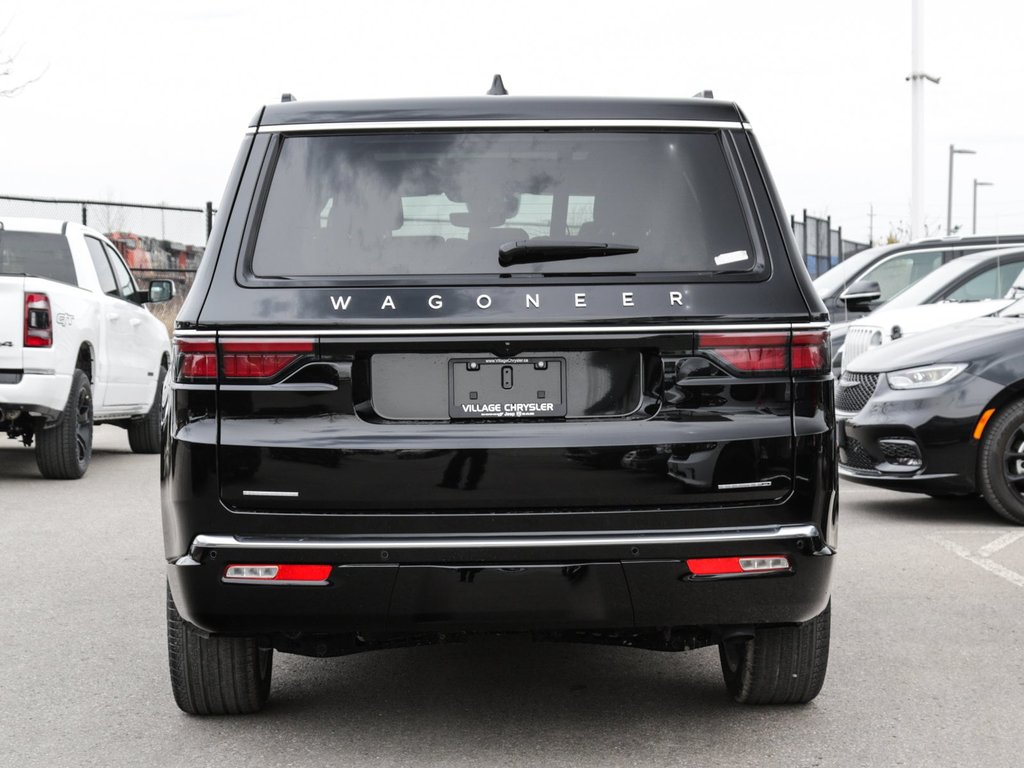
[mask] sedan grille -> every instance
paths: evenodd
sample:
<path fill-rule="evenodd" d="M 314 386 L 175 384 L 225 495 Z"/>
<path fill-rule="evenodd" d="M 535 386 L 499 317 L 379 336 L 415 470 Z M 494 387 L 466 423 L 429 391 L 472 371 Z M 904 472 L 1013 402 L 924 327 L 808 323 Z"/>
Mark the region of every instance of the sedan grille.
<path fill-rule="evenodd" d="M 836 410 L 848 413 L 857 413 L 865 406 L 877 387 L 878 374 L 864 374 L 844 372 L 840 378 L 836 400 Z"/>
<path fill-rule="evenodd" d="M 883 341 L 880 329 L 868 326 L 854 326 L 849 329 L 844 342 L 842 361 L 842 366 L 844 371 L 852 361 L 867 351 L 873 346 L 879 346 Z M 874 343 L 871 342 L 874 337 Z"/>

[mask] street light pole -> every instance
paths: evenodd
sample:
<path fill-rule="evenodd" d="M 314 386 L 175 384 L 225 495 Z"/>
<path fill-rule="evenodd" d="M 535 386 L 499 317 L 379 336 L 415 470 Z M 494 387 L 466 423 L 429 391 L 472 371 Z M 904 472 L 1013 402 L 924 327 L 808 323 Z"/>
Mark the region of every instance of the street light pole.
<path fill-rule="evenodd" d="M 990 182 L 979 181 L 975 178 L 973 182 L 973 204 L 972 227 L 972 234 L 977 234 L 977 195 L 978 187 L 983 186 L 992 186 L 995 184 Z"/>
<path fill-rule="evenodd" d="M 912 0 L 912 71 L 906 79 L 911 83 L 912 110 L 911 123 L 912 132 L 911 141 L 911 211 L 910 234 L 911 240 L 925 235 L 924 216 L 924 80 L 939 84 L 939 78 L 926 74 L 923 70 L 923 0 Z"/>
<path fill-rule="evenodd" d="M 952 212 L 953 178 L 954 154 L 976 154 L 975 150 L 965 149 L 957 149 L 951 144 L 949 148 L 948 196 L 947 197 L 947 218 L 946 235 L 949 236 L 953 234 L 952 229 Z"/>

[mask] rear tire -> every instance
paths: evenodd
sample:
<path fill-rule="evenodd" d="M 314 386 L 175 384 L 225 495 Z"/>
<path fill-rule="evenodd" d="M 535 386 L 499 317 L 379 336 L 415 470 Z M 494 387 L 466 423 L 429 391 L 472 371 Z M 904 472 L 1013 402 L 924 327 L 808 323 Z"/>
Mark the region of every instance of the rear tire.
<path fill-rule="evenodd" d="M 93 432 L 93 407 L 91 385 L 85 373 L 77 368 L 73 374 L 70 392 L 63 411 L 55 424 L 36 433 L 35 456 L 38 468 L 44 477 L 52 479 L 78 479 L 84 475 L 91 459 Z"/>
<path fill-rule="evenodd" d="M 988 425 L 980 446 L 978 472 L 980 489 L 986 501 L 993 510 L 1006 519 L 1017 524 L 1024 524 L 1024 400 L 1019 400 L 1004 408 Z"/>
<path fill-rule="evenodd" d="M 167 594 L 167 619 L 168 653 L 172 690 L 177 706 L 186 713 L 196 715 L 225 715 L 254 713 L 262 709 L 269 696 L 272 672 L 273 649 L 261 649 L 254 638 L 207 636 L 181 617 L 176 609 L 168 587 Z"/>
<path fill-rule="evenodd" d="M 162 409 L 162 391 L 167 371 L 165 367 L 161 366 L 158 377 L 154 399 L 150 409 L 142 419 L 130 421 L 127 426 L 129 445 L 134 453 L 147 454 L 156 454 L 161 452 L 162 448 L 161 431 Z"/>
<path fill-rule="evenodd" d="M 726 685 L 730 693 L 737 702 L 747 704 L 801 704 L 813 700 L 821 690 L 826 675 L 830 635 L 830 602 L 823 612 L 813 619 L 796 627 L 757 628 L 754 638 L 727 646 L 724 642 L 720 644 L 720 658 Z"/>

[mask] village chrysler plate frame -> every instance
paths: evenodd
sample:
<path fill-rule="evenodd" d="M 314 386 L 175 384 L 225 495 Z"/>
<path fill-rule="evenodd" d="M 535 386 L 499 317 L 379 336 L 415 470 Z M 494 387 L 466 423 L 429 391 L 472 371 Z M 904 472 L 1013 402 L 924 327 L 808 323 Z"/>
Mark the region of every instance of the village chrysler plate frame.
<path fill-rule="evenodd" d="M 454 419 L 496 419 L 551 418 L 565 417 L 567 411 L 565 385 L 565 358 L 550 356 L 531 356 L 508 358 L 453 358 L 449 360 L 449 416 Z"/>

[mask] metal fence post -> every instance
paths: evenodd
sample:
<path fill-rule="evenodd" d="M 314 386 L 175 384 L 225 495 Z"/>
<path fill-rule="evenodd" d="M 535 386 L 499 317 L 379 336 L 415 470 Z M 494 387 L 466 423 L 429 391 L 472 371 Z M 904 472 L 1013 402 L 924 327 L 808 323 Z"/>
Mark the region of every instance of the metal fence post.
<path fill-rule="evenodd" d="M 832 246 L 832 239 L 831 235 L 832 231 L 831 222 L 831 217 L 830 215 L 826 217 L 826 228 L 827 238 L 825 260 L 825 270 L 819 270 L 819 275 L 831 268 Z"/>
<path fill-rule="evenodd" d="M 83 226 L 87 226 L 87 206 L 83 203 L 81 206 L 81 222 Z"/>
<path fill-rule="evenodd" d="M 212 230 L 213 216 L 212 201 L 208 201 L 205 203 L 206 237 L 208 242 Z"/>
<path fill-rule="evenodd" d="M 802 244 L 802 257 L 806 260 L 808 235 L 807 218 L 807 213 L 806 209 L 803 209 L 802 215 L 804 226 L 802 236 L 803 243 Z"/>

